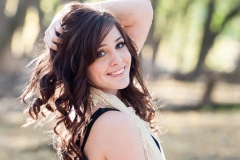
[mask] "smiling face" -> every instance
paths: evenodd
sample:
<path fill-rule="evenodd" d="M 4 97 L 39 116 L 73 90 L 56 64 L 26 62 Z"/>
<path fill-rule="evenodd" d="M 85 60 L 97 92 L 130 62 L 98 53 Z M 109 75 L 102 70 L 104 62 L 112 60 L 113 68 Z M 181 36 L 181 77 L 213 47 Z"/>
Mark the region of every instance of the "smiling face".
<path fill-rule="evenodd" d="M 108 34 L 104 39 L 98 49 L 97 54 L 97 59 L 88 67 L 87 71 L 88 77 L 92 84 L 97 87 L 107 92 L 109 92 L 116 95 L 118 90 L 122 89 L 127 87 L 129 83 L 129 75 L 131 63 L 131 56 L 122 36 L 116 27 L 114 26 Z"/>

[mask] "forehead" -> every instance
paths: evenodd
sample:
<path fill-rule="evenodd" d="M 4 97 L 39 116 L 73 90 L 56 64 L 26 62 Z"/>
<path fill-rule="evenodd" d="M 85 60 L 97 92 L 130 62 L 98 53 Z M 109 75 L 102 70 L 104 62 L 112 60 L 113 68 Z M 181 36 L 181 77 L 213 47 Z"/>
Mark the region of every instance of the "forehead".
<path fill-rule="evenodd" d="M 103 40 L 101 44 L 102 44 L 107 41 L 113 41 L 111 40 L 115 41 L 117 38 L 122 37 L 122 36 L 118 29 L 114 26 L 112 28 L 107 35 Z"/>

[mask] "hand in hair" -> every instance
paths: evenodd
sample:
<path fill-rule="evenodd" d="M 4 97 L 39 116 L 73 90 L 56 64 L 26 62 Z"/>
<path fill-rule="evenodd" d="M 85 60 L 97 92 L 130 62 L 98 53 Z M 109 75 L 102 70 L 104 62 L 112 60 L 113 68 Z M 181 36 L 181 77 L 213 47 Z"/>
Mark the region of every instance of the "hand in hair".
<path fill-rule="evenodd" d="M 45 43 L 50 49 L 57 50 L 57 45 L 55 44 L 61 44 L 62 40 L 60 36 L 62 34 L 63 30 L 61 24 L 61 12 L 59 12 L 54 18 L 49 26 L 45 32 L 44 41 Z"/>

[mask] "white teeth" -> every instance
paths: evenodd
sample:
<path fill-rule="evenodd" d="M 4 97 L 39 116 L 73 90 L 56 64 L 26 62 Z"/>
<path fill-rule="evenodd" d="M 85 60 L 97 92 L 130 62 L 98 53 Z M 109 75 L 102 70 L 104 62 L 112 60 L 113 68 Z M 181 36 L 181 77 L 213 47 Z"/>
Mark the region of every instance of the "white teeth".
<path fill-rule="evenodd" d="M 108 74 L 112 75 L 118 75 L 123 73 L 125 69 L 123 68 L 121 70 L 114 72 Z"/>

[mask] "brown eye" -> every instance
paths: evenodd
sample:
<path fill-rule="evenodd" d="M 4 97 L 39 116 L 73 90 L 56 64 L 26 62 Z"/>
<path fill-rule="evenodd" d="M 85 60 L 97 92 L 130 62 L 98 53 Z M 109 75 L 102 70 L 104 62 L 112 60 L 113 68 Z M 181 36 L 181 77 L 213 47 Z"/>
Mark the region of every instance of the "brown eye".
<path fill-rule="evenodd" d="M 117 44 L 116 47 L 117 49 L 122 48 L 124 47 L 125 43 L 123 42 L 121 42 Z"/>
<path fill-rule="evenodd" d="M 97 57 L 100 58 L 98 57 L 103 57 L 106 53 L 104 51 L 101 51 L 97 52 Z"/>

